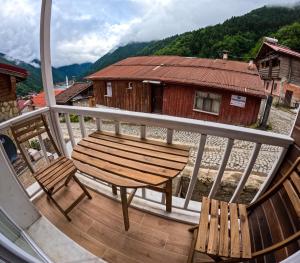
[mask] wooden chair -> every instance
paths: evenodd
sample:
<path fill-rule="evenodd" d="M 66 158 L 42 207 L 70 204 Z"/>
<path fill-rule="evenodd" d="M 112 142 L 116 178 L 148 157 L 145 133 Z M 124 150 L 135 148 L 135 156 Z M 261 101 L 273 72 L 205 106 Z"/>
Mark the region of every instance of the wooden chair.
<path fill-rule="evenodd" d="M 188 259 L 189 263 L 193 261 L 195 251 L 207 254 L 216 262 L 237 262 L 254 261 L 258 258 L 264 256 L 257 262 L 278 262 L 282 260 L 276 257 L 276 252 L 284 248 L 289 249 L 291 254 L 298 250 L 299 246 L 297 240 L 300 239 L 300 180 L 299 176 L 300 166 L 300 156 L 285 175 L 280 179 L 264 194 L 259 199 L 248 206 L 243 204 L 231 203 L 203 197 L 199 225 L 191 228 L 190 231 L 194 231 L 194 236 Z M 291 214 L 283 210 L 291 208 Z M 291 225 L 290 229 L 286 228 Z M 280 236 L 284 237 L 280 240 Z M 294 222 L 292 225 L 290 221 Z"/>
<path fill-rule="evenodd" d="M 72 221 L 68 214 L 86 195 L 90 200 L 92 198 L 88 191 L 75 175 L 77 170 L 72 160 L 69 159 L 62 155 L 53 138 L 44 115 L 39 115 L 39 116 L 11 126 L 11 130 L 16 143 L 23 157 L 36 180 L 47 195 L 48 199 L 52 200 L 52 201 L 68 220 Z M 44 167 L 35 172 L 35 170 L 30 160 L 26 149 L 24 145 L 31 139 L 38 136 L 40 136 L 45 133 L 47 134 L 58 156 L 54 161 L 50 162 Z M 79 185 L 83 192 L 67 209 L 63 209 L 53 197 L 54 194 L 64 187 L 67 186 L 71 179 L 72 179 Z"/>

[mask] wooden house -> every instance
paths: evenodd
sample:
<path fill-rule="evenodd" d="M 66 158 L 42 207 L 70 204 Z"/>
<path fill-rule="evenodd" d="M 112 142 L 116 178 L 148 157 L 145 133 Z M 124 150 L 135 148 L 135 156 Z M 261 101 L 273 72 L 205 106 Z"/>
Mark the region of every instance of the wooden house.
<path fill-rule="evenodd" d="M 149 57 L 134 57 L 123 60 L 97 72 L 86 78 L 93 81 L 96 105 L 111 107 L 133 111 L 156 113 L 226 123 L 241 125 L 249 125 L 256 122 L 260 107 L 261 99 L 265 96 L 263 84 L 260 78 L 255 65 L 242 62 L 219 59 L 206 59 L 171 56 L 153 56 Z"/>
<path fill-rule="evenodd" d="M 300 102 L 300 53 L 292 50 L 287 47 L 278 44 L 276 39 L 272 39 L 266 38 L 259 51 L 255 60 L 257 67 L 261 77 L 264 81 L 264 85 L 266 93 L 273 95 L 276 99 L 276 101 L 292 106 Z"/>
<path fill-rule="evenodd" d="M 62 92 L 56 96 L 56 100 L 57 104 L 65 105 L 82 106 L 90 106 L 90 107 L 94 106 L 94 99 L 93 86 L 91 82 L 76 82 Z"/>
<path fill-rule="evenodd" d="M 21 81 L 25 80 L 27 78 L 28 74 L 26 70 L 15 66 L 0 63 L 0 122 L 4 121 L 13 117 L 18 116 L 19 112 L 16 99 L 17 99 L 16 90 L 16 84 Z"/>

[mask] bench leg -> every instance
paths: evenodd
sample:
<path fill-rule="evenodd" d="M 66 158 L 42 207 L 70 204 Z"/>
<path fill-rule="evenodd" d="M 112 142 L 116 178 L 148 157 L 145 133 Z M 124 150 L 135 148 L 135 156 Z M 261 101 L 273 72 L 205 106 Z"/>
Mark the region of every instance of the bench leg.
<path fill-rule="evenodd" d="M 127 195 L 127 191 L 126 187 L 120 187 L 121 200 L 122 204 L 123 215 L 125 230 L 128 231 L 129 227 L 129 223 L 128 208 Z"/>
<path fill-rule="evenodd" d="M 166 197 L 166 210 L 167 212 L 171 212 L 172 208 L 172 180 L 168 180 L 166 183 L 165 191 Z"/>

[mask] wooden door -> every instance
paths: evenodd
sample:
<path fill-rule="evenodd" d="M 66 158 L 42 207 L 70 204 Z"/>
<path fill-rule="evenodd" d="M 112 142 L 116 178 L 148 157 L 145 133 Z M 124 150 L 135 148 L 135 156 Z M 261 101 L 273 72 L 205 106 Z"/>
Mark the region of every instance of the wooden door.
<path fill-rule="evenodd" d="M 151 85 L 151 112 L 156 113 L 162 113 L 163 101 L 163 89 L 162 85 Z"/>
<path fill-rule="evenodd" d="M 290 106 L 292 100 L 293 92 L 294 91 L 286 90 L 285 97 L 284 101 L 285 105 Z"/>

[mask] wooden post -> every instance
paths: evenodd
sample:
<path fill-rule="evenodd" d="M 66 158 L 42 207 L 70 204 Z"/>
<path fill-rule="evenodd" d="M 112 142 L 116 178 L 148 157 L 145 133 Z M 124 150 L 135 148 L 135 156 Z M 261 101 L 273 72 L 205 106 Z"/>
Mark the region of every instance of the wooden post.
<path fill-rule="evenodd" d="M 172 181 L 171 179 L 166 182 L 166 209 L 167 212 L 171 212 L 172 208 Z"/>
<path fill-rule="evenodd" d="M 273 96 L 271 95 L 270 94 L 267 98 L 266 104 L 265 107 L 263 114 L 262 120 L 260 124 L 260 126 L 262 129 L 266 129 L 267 128 L 267 124 L 271 108 L 273 99 Z M 274 82 L 272 85 L 273 86 Z"/>

